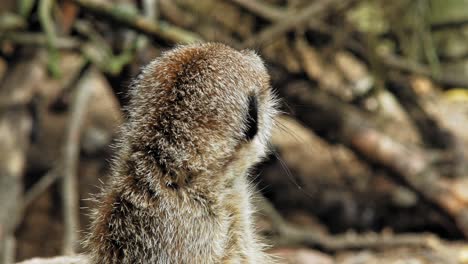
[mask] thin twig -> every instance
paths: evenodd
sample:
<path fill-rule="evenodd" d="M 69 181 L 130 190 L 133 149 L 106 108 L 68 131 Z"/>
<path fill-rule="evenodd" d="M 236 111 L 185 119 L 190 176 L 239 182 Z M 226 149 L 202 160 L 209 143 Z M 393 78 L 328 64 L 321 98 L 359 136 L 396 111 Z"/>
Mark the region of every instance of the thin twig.
<path fill-rule="evenodd" d="M 42 33 L 24 32 L 8 32 L 0 35 L 0 40 L 5 40 L 10 41 L 14 43 L 22 45 L 45 46 L 49 46 L 48 40 L 46 35 Z M 80 47 L 82 43 L 77 39 L 73 37 L 56 37 L 55 47 L 59 49 L 75 49 Z"/>
<path fill-rule="evenodd" d="M 189 10 L 183 9 L 177 5 L 176 1 L 170 0 L 159 0 L 159 11 L 161 16 L 162 16 L 171 23 L 177 26 L 184 28 L 190 28 L 194 27 L 197 23 L 197 19 L 194 13 Z"/>
<path fill-rule="evenodd" d="M 311 17 L 316 17 L 320 15 L 322 16 L 327 14 L 326 10 L 336 4 L 343 2 L 343 0 L 325 0 L 321 1 L 315 1 L 307 7 L 301 11 L 294 15 L 292 15 L 287 19 L 278 22 L 260 32 L 259 34 L 255 35 L 244 41 L 244 47 L 250 48 L 264 45 L 269 42 L 276 39 L 279 36 L 293 29 L 301 26 L 309 22 Z"/>
<path fill-rule="evenodd" d="M 78 241 L 77 236 L 79 213 L 79 204 L 78 206 L 79 197 L 77 191 L 77 173 L 79 160 L 80 138 L 81 129 L 84 122 L 87 111 L 87 105 L 93 91 L 92 87 L 86 81 L 86 77 L 89 73 L 89 69 L 88 71 L 77 86 L 77 90 L 72 104 L 69 121 L 66 134 L 66 141 L 63 152 L 64 157 L 63 162 L 63 177 L 62 186 L 63 208 L 65 231 L 64 238 L 63 253 L 69 255 L 74 253 L 74 244 Z"/>
<path fill-rule="evenodd" d="M 43 176 L 41 178 L 24 196 L 23 209 L 25 209 L 34 201 L 39 197 L 39 195 L 46 191 L 59 177 L 60 176 L 59 171 L 58 169 L 54 168 L 50 170 Z"/>
<path fill-rule="evenodd" d="M 153 21 L 157 21 L 158 16 L 159 18 L 158 8 L 159 0 L 144 0 L 143 3 L 143 13 L 145 17 L 149 20 Z M 135 44 L 137 52 L 144 49 L 148 46 L 149 42 L 149 40 L 147 36 L 143 35 L 138 35 L 135 40 L 136 42 Z M 127 50 L 129 49 L 127 46 Z"/>
<path fill-rule="evenodd" d="M 102 71 L 114 75 L 116 75 L 120 73 L 125 65 L 126 65 L 134 58 L 136 49 L 138 42 L 137 40 L 133 40 L 130 46 L 128 44 L 120 54 L 114 55 L 112 48 L 109 44 L 93 27 L 89 22 L 79 20 L 75 22 L 75 29 L 80 33 L 86 36 L 90 41 L 81 46 L 81 51 L 84 56 L 98 67 Z"/>
<path fill-rule="evenodd" d="M 153 21 L 157 21 L 157 19 L 159 16 L 159 11 L 158 7 L 159 3 L 159 0 L 144 0 L 143 3 L 143 9 L 145 17 Z"/>
<path fill-rule="evenodd" d="M 14 236 L 14 235 L 11 234 L 6 237 L 4 242 L 5 246 L 4 251 L 5 249 L 4 255 L 3 253 L 2 259 L 0 259 L 2 262 L 1 263 L 7 264 L 14 263 L 16 246 L 16 240 Z"/>
<path fill-rule="evenodd" d="M 257 1 L 258 0 L 229 0 L 232 2 L 244 8 L 258 16 L 271 21 L 277 21 L 285 18 L 286 13 L 287 11 L 269 4 Z"/>
<path fill-rule="evenodd" d="M 260 1 L 252 0 L 254 1 L 246 0 L 230 0 L 230 1 L 251 12 L 255 15 L 270 21 L 271 22 L 278 22 L 286 20 L 291 16 L 297 15 L 291 12 L 294 12 L 287 9 L 279 8 L 273 5 L 268 4 Z M 329 25 L 324 21 L 315 17 L 310 17 L 307 23 L 307 28 L 323 33 L 330 34 L 330 35 L 334 34 L 334 28 Z"/>
<path fill-rule="evenodd" d="M 468 78 L 462 75 L 457 75 L 442 71 L 440 74 L 436 75 L 431 71 L 429 67 L 423 65 L 415 62 L 410 61 L 402 57 L 392 54 L 379 54 L 382 62 L 389 67 L 397 69 L 402 71 L 409 72 L 426 76 L 434 80 L 438 83 L 454 87 L 468 87 Z"/>
<path fill-rule="evenodd" d="M 140 15 L 114 5 L 107 3 L 90 0 L 71 0 L 84 10 L 93 13 L 111 21 L 118 23 L 150 36 L 162 39 L 174 43 L 182 43 L 182 44 L 198 42 L 202 41 L 202 38 L 195 34 L 178 27 L 169 24 L 164 22 L 160 22 L 156 23 Z"/>
<path fill-rule="evenodd" d="M 60 55 L 57 46 L 57 36 L 54 22 L 52 18 L 52 11 L 54 4 L 55 0 L 40 0 L 39 5 L 39 19 L 42 27 L 45 33 L 47 39 L 48 53 L 49 58 L 48 59 L 48 68 L 51 73 L 54 77 L 60 77 L 59 59 Z"/>
<path fill-rule="evenodd" d="M 25 28 L 27 24 L 23 17 L 17 15 L 12 13 L 4 12 L 0 17 L 0 31 L 6 32 L 7 31 L 12 31 Z"/>
<path fill-rule="evenodd" d="M 36 0 L 18 0 L 18 10 L 20 15 L 24 18 L 28 18 L 30 15 L 32 10 L 33 10 Z"/>
<path fill-rule="evenodd" d="M 56 35 L 54 23 L 51 17 L 51 12 L 54 4 L 54 0 L 40 0 L 39 7 L 39 17 L 41 25 L 47 37 L 49 43 L 53 48 L 55 45 L 55 41 Z"/>
<path fill-rule="evenodd" d="M 258 204 L 260 212 L 269 219 L 276 234 L 271 237 L 276 246 L 304 246 L 321 249 L 330 252 L 335 252 L 343 250 L 378 249 L 392 247 L 429 247 L 439 244 L 439 240 L 435 236 L 428 234 L 407 234 L 389 235 L 372 233 L 360 234 L 350 233 L 335 236 L 309 230 L 302 227 L 296 226 L 286 221 L 282 216 L 266 198 L 262 196 L 258 199 Z"/>

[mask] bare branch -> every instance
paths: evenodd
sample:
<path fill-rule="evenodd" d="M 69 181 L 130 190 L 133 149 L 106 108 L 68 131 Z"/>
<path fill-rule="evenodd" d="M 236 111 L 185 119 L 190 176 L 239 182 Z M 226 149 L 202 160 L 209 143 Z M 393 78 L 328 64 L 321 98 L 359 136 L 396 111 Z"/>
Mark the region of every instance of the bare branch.
<path fill-rule="evenodd" d="M 35 56 L 31 59 L 28 59 L 20 62 L 6 74 L 6 77 L 0 90 L 0 98 L 13 107 L 6 106 L 0 113 L 0 149 L 2 150 L 0 154 L 0 205 L 2 209 L 0 212 L 0 260 L 5 261 L 13 254 L 14 246 L 14 231 L 20 219 L 21 201 L 22 203 L 22 178 L 25 170 L 26 154 L 29 144 L 32 125 L 32 119 L 27 107 L 27 105 L 33 96 L 35 84 L 42 79 L 45 75 L 44 63 L 41 56 Z M 24 72 L 30 73 L 29 78 L 24 78 Z"/>
<path fill-rule="evenodd" d="M 0 40 L 6 40 L 15 43 L 23 45 L 42 46 L 48 46 L 48 40 L 46 35 L 41 33 L 23 32 L 8 32 L 0 35 Z M 80 47 L 81 43 L 78 39 L 71 37 L 57 37 L 55 41 L 56 48 L 61 49 L 74 49 Z"/>
<path fill-rule="evenodd" d="M 284 19 L 287 11 L 265 3 L 257 1 L 258 0 L 230 0 L 230 1 L 235 3 L 251 12 L 252 12 L 256 15 L 268 20 L 273 21 L 277 21 L 281 19 Z"/>
<path fill-rule="evenodd" d="M 78 84 L 76 93 L 72 105 L 66 136 L 65 146 L 63 152 L 64 157 L 63 162 L 63 177 L 62 185 L 63 209 L 65 229 L 63 250 L 64 254 L 74 254 L 74 245 L 78 240 L 77 236 L 79 213 L 79 196 L 77 192 L 77 175 L 79 159 L 80 143 L 80 135 L 81 131 L 87 111 L 87 105 L 92 93 L 92 87 L 86 83 L 86 78 L 82 78 L 81 82 Z"/>
<path fill-rule="evenodd" d="M 180 43 L 184 44 L 202 41 L 202 38 L 195 34 L 178 27 L 162 22 L 156 23 L 138 14 L 130 12 L 111 4 L 89 0 L 71 0 L 86 11 L 93 13 L 111 21 L 118 23 L 150 36 L 163 39 L 173 43 Z"/>
<path fill-rule="evenodd" d="M 332 7 L 336 4 L 343 4 L 344 0 L 324 0 L 322 1 L 315 1 L 307 7 L 301 11 L 294 15 L 289 16 L 288 19 L 285 19 L 276 23 L 257 34 L 244 41 L 244 47 L 250 47 L 250 48 L 264 45 L 290 30 L 302 26 L 306 23 L 308 23 L 311 17 L 322 16 L 327 13 L 326 10 Z"/>
<path fill-rule="evenodd" d="M 41 178 L 38 183 L 37 183 L 24 195 L 23 210 L 39 197 L 39 195 L 46 191 L 59 177 L 60 174 L 59 174 L 57 169 L 51 169 L 43 176 Z"/>
<path fill-rule="evenodd" d="M 437 170 L 432 167 L 432 159 L 428 153 L 415 146 L 409 146 L 393 140 L 383 133 L 375 129 L 365 116 L 357 109 L 317 89 L 312 89 L 307 82 L 297 82 L 282 90 L 284 96 L 292 106 L 307 105 L 309 110 L 314 111 L 313 116 L 306 112 L 298 111 L 297 118 L 313 129 L 324 135 L 337 139 L 369 162 L 387 169 L 394 176 L 404 183 L 440 211 L 441 214 L 446 216 L 457 225 L 459 232 L 468 238 L 468 200 L 458 191 L 463 185 L 462 180 L 452 180 L 442 177 Z"/>
<path fill-rule="evenodd" d="M 282 216 L 267 199 L 263 197 L 259 197 L 258 204 L 260 212 L 269 219 L 276 234 L 271 237 L 276 246 L 305 246 L 315 248 L 319 248 L 329 252 L 333 252 L 345 250 L 376 249 L 394 247 L 430 247 L 439 243 L 439 241 L 435 236 L 427 234 L 400 234 L 396 235 L 390 234 L 389 235 L 372 233 L 362 234 L 349 233 L 335 236 L 322 233 L 294 225 L 286 221 Z"/>
<path fill-rule="evenodd" d="M 389 67 L 397 69 L 403 71 L 422 75 L 430 78 L 441 84 L 446 85 L 457 87 L 468 87 L 468 80 L 465 76 L 461 75 L 455 75 L 448 72 L 443 71 L 437 75 L 434 74 L 429 67 L 408 60 L 402 57 L 398 56 L 394 54 L 389 54 L 379 54 L 382 62 Z"/>

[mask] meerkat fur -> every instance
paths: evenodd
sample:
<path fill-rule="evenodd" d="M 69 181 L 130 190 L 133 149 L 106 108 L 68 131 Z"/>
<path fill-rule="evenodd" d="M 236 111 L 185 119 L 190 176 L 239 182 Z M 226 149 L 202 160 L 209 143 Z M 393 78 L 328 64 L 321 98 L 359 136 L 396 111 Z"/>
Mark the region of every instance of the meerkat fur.
<path fill-rule="evenodd" d="M 264 252 L 264 246 L 255 234 L 252 212 L 251 197 L 253 190 L 247 177 L 250 169 L 266 155 L 268 141 L 276 112 L 276 100 L 271 90 L 269 76 L 261 58 L 252 51 L 237 51 L 225 45 L 216 43 L 207 43 L 180 46 L 164 53 L 144 68 L 131 86 L 128 113 L 128 122 L 123 126 L 110 180 L 100 196 L 98 209 L 93 213 L 93 220 L 88 237 L 84 243 L 88 250 L 91 263 L 195 263 L 270 263 L 270 259 Z"/>

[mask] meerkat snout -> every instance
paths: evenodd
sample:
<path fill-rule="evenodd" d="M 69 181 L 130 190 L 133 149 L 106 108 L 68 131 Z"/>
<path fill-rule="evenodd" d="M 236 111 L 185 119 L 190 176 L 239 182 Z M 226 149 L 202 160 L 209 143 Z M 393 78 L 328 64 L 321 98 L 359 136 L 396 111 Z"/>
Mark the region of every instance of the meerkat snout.
<path fill-rule="evenodd" d="M 112 179 L 104 192 L 86 243 L 94 263 L 265 263 L 268 258 L 262 252 L 262 244 L 258 241 L 252 225 L 250 195 L 252 189 L 246 177 L 250 168 L 264 156 L 267 150 L 267 144 L 276 111 L 268 73 L 261 59 L 252 51 L 237 51 L 223 44 L 205 43 L 178 47 L 163 54 L 144 68 L 130 88 L 129 119 L 123 128 L 118 155 L 115 162 Z"/>

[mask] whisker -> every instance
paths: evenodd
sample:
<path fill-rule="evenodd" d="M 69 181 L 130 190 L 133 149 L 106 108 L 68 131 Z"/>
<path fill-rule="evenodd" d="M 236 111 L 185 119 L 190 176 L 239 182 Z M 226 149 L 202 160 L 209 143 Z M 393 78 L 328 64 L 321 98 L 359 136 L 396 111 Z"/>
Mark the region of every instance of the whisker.
<path fill-rule="evenodd" d="M 312 199 L 314 198 L 312 195 L 305 190 L 304 190 L 303 186 L 304 184 L 301 179 L 294 176 L 290 170 L 287 165 L 281 158 L 278 152 L 272 148 L 272 153 L 273 153 L 279 162 L 282 168 L 286 174 L 288 178 L 289 181 L 302 193 L 308 197 Z"/>
<path fill-rule="evenodd" d="M 277 127 L 281 131 L 287 134 L 293 138 L 298 142 L 302 142 L 301 138 L 292 130 L 280 122 L 279 121 L 275 123 L 275 127 Z"/>

